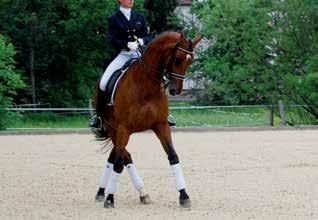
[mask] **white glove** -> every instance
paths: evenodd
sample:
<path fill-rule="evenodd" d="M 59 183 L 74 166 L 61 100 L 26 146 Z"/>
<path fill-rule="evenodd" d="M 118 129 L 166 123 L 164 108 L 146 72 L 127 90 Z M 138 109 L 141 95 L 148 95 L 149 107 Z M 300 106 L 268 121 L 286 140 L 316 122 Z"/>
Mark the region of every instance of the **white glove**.
<path fill-rule="evenodd" d="M 138 38 L 137 40 L 140 45 L 143 46 L 144 44 L 144 42 L 142 38 Z"/>
<path fill-rule="evenodd" d="M 127 46 L 130 50 L 135 51 L 139 50 L 138 49 L 138 45 L 137 41 L 133 42 L 128 42 Z"/>

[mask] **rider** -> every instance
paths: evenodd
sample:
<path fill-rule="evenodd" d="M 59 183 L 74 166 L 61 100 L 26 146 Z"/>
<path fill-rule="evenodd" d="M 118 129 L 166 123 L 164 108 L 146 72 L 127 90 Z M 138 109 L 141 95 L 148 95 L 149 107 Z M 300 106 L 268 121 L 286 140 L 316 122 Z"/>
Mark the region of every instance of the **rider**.
<path fill-rule="evenodd" d="M 133 58 L 137 58 L 141 55 L 139 51 L 139 45 L 142 46 L 147 45 L 151 40 L 148 29 L 145 17 L 141 14 L 133 10 L 132 9 L 135 0 L 117 0 L 120 5 L 119 9 L 112 15 L 108 19 L 108 26 L 109 30 L 108 34 L 108 38 L 113 46 L 118 50 L 118 54 L 116 57 L 109 65 L 106 69 L 100 81 L 97 95 L 96 104 L 96 115 L 91 120 L 89 125 L 94 128 L 101 129 L 103 128 L 102 121 L 104 115 L 106 104 L 106 96 L 105 92 L 107 83 L 114 71 L 121 68 L 127 61 Z M 176 125 L 174 119 L 170 116 L 168 119 L 169 124 L 172 126 Z"/>

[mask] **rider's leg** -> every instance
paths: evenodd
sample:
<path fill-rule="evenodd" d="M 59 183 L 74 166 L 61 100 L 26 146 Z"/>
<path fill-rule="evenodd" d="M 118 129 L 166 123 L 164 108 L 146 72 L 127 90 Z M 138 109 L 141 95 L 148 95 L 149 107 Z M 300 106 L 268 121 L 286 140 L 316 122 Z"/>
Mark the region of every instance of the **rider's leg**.
<path fill-rule="evenodd" d="M 100 81 L 100 83 L 99 88 L 103 91 L 105 91 L 107 83 L 110 78 L 114 72 L 116 70 L 120 69 L 130 58 L 131 57 L 124 52 L 120 52 L 117 56 L 110 64 L 106 69 Z"/>
<path fill-rule="evenodd" d="M 107 83 L 110 78 L 115 70 L 119 69 L 131 58 L 126 53 L 122 52 L 117 55 L 117 56 L 110 64 L 106 69 L 100 81 L 100 82 L 97 94 L 96 103 L 96 115 L 90 120 L 89 125 L 89 126 L 93 128 L 102 129 L 103 120 L 104 116 L 103 113 L 105 112 L 106 104 L 107 104 L 105 91 Z"/>

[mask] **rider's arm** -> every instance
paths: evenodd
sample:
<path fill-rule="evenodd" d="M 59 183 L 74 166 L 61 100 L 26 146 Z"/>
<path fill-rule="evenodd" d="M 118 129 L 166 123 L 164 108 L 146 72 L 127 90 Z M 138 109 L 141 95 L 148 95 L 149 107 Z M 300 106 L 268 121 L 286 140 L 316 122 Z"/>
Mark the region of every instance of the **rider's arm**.
<path fill-rule="evenodd" d="M 128 49 L 127 44 L 128 44 L 128 40 L 122 40 L 118 39 L 118 30 L 115 25 L 115 23 L 112 17 L 109 17 L 108 20 L 108 38 L 113 45 L 119 49 Z"/>

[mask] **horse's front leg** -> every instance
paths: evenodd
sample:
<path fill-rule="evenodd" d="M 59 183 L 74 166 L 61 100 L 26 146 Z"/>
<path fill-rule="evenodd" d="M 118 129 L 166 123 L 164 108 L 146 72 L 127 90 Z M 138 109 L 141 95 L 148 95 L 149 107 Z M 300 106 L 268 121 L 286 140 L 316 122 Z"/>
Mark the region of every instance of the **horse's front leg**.
<path fill-rule="evenodd" d="M 191 207 L 191 202 L 189 197 L 185 189 L 186 187 L 185 182 L 182 171 L 181 166 L 180 167 L 178 156 L 174 148 L 172 143 L 170 127 L 169 127 L 168 123 L 162 123 L 157 125 L 154 131 L 159 139 L 168 157 L 169 162 L 171 166 L 173 174 L 175 178 L 176 186 L 177 189 L 180 193 L 179 200 L 179 204 L 183 207 L 188 208 L 186 207 Z"/>
<path fill-rule="evenodd" d="M 107 208 L 113 208 L 114 206 L 114 195 L 117 191 L 117 186 L 118 180 L 124 168 L 124 160 L 125 148 L 128 142 L 130 134 L 126 128 L 122 126 L 118 126 L 117 130 L 116 131 L 116 138 L 112 141 L 115 143 L 113 148 L 114 152 L 114 160 L 112 161 L 114 165 L 113 168 L 106 190 L 106 194 L 108 195 L 104 203 L 104 207 Z"/>
<path fill-rule="evenodd" d="M 146 192 L 144 187 L 144 183 L 140 176 L 138 174 L 136 168 L 133 163 L 130 153 L 126 150 L 125 149 L 124 156 L 124 164 L 130 177 L 134 187 L 138 192 L 139 194 L 140 202 L 144 204 L 149 204 L 151 201 L 149 196 Z"/>

